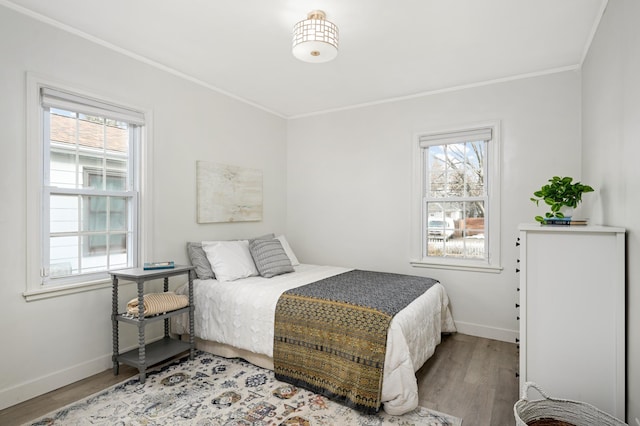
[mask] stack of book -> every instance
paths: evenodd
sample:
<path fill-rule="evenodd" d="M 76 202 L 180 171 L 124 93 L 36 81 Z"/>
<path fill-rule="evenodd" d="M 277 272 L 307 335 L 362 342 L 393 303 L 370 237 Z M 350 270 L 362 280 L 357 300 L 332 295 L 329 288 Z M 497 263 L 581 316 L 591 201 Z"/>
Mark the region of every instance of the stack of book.
<path fill-rule="evenodd" d="M 165 269 L 171 269 L 175 267 L 174 262 L 172 261 L 166 261 L 164 262 L 148 262 L 144 263 L 144 267 L 143 268 L 144 270 Z"/>
<path fill-rule="evenodd" d="M 588 224 L 588 219 L 576 219 L 568 217 L 563 218 L 546 218 L 542 221 L 541 225 L 564 226 L 571 226 L 575 225 L 580 226 L 584 226 Z"/>

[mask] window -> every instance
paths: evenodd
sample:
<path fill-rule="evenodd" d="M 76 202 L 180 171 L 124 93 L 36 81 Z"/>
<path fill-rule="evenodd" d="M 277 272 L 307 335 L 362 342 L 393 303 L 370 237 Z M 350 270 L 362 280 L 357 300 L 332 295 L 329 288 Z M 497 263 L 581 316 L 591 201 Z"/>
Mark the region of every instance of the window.
<path fill-rule="evenodd" d="M 30 180 L 27 189 L 37 189 L 38 198 L 29 198 L 36 213 L 30 218 L 38 232 L 33 231 L 28 242 L 29 252 L 37 255 L 29 263 L 29 282 L 25 297 L 62 287 L 67 288 L 108 281 L 108 270 L 139 266 L 141 255 L 140 199 L 143 132 L 146 114 L 133 110 L 57 88 L 29 79 L 30 96 L 37 96 L 37 114 L 32 112 L 31 121 L 38 117 L 37 122 L 28 126 L 38 128 L 29 139 L 30 144 L 39 145 L 30 149 Z"/>
<path fill-rule="evenodd" d="M 485 126 L 457 129 L 449 131 L 419 134 L 415 143 L 414 158 L 414 217 L 413 224 L 414 242 L 412 264 L 419 265 L 459 268 L 499 269 L 499 145 L 497 140 L 498 126 L 493 124 Z"/>

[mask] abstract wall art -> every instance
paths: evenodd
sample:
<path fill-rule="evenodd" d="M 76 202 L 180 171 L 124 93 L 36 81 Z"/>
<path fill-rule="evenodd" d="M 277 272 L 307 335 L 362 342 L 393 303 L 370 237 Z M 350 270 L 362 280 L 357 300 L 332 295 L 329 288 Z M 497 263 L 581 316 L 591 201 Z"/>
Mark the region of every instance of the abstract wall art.
<path fill-rule="evenodd" d="M 197 194 L 197 223 L 258 221 L 262 220 L 263 179 L 261 170 L 201 161 L 197 161 L 196 166 Z"/>

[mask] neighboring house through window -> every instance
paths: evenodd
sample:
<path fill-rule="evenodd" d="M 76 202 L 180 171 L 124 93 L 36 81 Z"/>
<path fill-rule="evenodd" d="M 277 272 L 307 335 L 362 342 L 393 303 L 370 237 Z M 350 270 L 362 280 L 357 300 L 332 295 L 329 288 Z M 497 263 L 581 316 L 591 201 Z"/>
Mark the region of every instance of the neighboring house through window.
<path fill-rule="evenodd" d="M 35 262 L 30 262 L 31 279 L 25 296 L 49 288 L 74 286 L 107 281 L 108 270 L 139 266 L 141 262 L 140 202 L 141 174 L 141 148 L 146 115 L 138 111 L 32 81 L 31 93 L 38 92 L 38 149 L 32 149 L 32 160 L 37 161 L 40 172 L 37 177 L 31 176 L 31 187 L 38 183 L 39 200 L 32 199 L 33 203 L 39 204 L 41 214 L 37 216 L 39 236 L 32 235 L 29 248 L 38 251 L 38 278 L 34 278 Z M 35 136 L 29 141 L 35 144 Z"/>
<path fill-rule="evenodd" d="M 497 123 L 466 127 L 442 131 L 417 134 L 414 151 L 414 189 L 412 263 L 417 266 L 444 267 L 467 269 L 499 269 L 499 127 Z"/>

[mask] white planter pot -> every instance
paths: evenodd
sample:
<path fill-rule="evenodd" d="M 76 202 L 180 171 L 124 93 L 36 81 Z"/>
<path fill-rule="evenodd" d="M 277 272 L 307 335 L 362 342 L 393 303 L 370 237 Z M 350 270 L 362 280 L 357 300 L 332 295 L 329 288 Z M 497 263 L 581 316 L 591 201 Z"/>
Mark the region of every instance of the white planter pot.
<path fill-rule="evenodd" d="M 560 212 L 564 215 L 565 218 L 570 218 L 572 217 L 574 212 L 574 208 L 572 207 L 564 206 L 560 208 Z"/>

